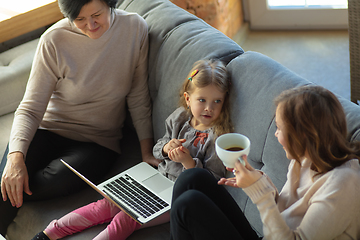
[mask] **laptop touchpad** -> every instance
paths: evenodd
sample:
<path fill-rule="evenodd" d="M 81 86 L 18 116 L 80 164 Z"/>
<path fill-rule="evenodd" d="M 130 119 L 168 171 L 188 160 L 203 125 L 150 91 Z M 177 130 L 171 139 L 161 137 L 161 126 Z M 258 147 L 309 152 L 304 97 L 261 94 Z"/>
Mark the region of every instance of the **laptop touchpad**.
<path fill-rule="evenodd" d="M 156 174 L 147 179 L 142 182 L 143 184 L 152 190 L 157 193 L 159 193 L 172 186 L 174 184 L 167 179 L 164 179 L 164 176 L 159 173 Z"/>

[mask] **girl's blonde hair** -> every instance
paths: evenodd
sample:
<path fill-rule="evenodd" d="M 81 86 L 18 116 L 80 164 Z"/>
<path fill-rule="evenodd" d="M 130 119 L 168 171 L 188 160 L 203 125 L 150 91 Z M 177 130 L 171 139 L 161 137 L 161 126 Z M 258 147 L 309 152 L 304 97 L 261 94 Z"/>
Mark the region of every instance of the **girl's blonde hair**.
<path fill-rule="evenodd" d="M 191 117 L 191 110 L 187 108 L 186 100 L 183 93 L 187 92 L 190 94 L 197 88 L 202 88 L 212 84 L 218 88 L 221 92 L 225 93 L 225 97 L 221 112 L 218 118 L 213 124 L 213 128 L 216 135 L 219 136 L 225 133 L 232 132 L 233 128 L 231 121 L 230 110 L 229 98 L 230 86 L 230 82 L 228 74 L 225 65 L 219 60 L 200 60 L 195 62 L 193 66 L 186 79 L 185 79 L 180 91 L 180 99 L 179 104 L 185 108 Z M 189 79 L 195 70 L 199 71 L 190 79 Z"/>
<path fill-rule="evenodd" d="M 298 161 L 307 153 L 312 162 L 311 168 L 321 174 L 329 171 L 349 160 L 354 159 L 359 159 L 360 147 L 360 142 L 351 143 L 346 139 L 347 133 L 346 117 L 342 106 L 334 94 L 322 87 L 318 86 L 304 86 L 285 91 L 274 100 L 276 104 L 285 129 L 283 130 L 285 141 L 287 142 L 289 154 Z"/>

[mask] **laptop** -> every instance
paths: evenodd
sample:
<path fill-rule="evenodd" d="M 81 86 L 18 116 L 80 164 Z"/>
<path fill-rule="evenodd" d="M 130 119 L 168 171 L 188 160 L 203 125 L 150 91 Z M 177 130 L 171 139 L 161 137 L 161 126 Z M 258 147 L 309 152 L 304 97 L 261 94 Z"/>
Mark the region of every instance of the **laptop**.
<path fill-rule="evenodd" d="M 71 170 L 94 189 L 111 202 L 118 206 L 123 211 L 140 224 L 146 223 L 152 220 L 170 210 L 171 206 L 172 193 L 174 182 L 164 176 L 150 165 L 144 162 L 142 162 L 120 173 L 98 185 L 95 185 L 67 163 L 61 159 L 61 162 L 67 166 Z"/>

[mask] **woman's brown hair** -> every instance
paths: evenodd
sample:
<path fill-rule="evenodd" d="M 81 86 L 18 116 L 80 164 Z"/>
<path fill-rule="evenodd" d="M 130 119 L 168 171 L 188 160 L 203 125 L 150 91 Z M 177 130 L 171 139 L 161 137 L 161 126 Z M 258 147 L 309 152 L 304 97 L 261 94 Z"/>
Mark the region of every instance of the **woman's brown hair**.
<path fill-rule="evenodd" d="M 225 93 L 225 97 L 221 112 L 218 118 L 213 124 L 214 131 L 217 136 L 219 136 L 225 133 L 232 132 L 233 130 L 230 113 L 229 95 L 230 89 L 230 82 L 228 74 L 225 65 L 219 60 L 215 60 L 200 60 L 194 63 L 192 68 L 184 82 L 180 90 L 180 98 L 179 105 L 187 109 L 187 104 L 184 95 L 185 92 L 192 93 L 195 88 L 202 88 L 207 86 L 211 84 L 215 85 L 221 92 Z M 189 79 L 195 70 L 199 71 L 191 79 Z M 188 109 L 189 116 L 191 114 L 190 109 Z"/>
<path fill-rule="evenodd" d="M 298 161 L 307 154 L 312 161 L 311 168 L 321 174 L 327 172 L 351 159 L 359 159 L 360 147 L 360 142 L 351 143 L 346 139 L 347 133 L 346 117 L 342 106 L 336 96 L 328 90 L 319 86 L 304 86 L 285 91 L 276 98 L 275 102 L 281 115 L 285 130 L 283 131 L 286 142 L 287 140 L 289 154 Z"/>

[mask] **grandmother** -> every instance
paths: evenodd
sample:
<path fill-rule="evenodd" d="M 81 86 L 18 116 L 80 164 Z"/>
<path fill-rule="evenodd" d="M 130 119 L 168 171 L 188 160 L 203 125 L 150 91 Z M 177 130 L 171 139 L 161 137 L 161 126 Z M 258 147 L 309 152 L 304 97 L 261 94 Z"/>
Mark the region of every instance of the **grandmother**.
<path fill-rule="evenodd" d="M 120 153 L 119 141 L 122 137 L 122 129 L 128 108 L 140 142 L 143 161 L 157 166 L 159 161 L 152 156 L 153 139 L 151 117 L 151 108 L 147 82 L 148 39 L 147 24 L 139 15 L 115 9 L 116 0 L 59 0 L 59 7 L 65 17 L 47 30 L 40 38 L 24 97 L 16 111 L 8 146 L 3 159 L 6 164 L 2 172 L 1 185 L 2 201 L 0 201 L 0 233 L 5 235 L 8 226 L 16 215 L 24 201 L 49 199 L 74 193 L 85 186 L 82 180 L 67 170 L 59 159 L 63 159 L 94 182 L 98 181 L 110 168 Z"/>

